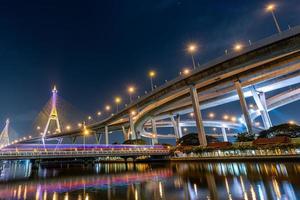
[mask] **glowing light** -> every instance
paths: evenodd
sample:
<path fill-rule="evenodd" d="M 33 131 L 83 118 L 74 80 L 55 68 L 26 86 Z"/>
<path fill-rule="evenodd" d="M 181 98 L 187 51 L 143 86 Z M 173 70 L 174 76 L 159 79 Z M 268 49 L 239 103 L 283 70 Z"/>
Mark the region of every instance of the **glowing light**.
<path fill-rule="evenodd" d="M 197 48 L 196 44 L 190 44 L 188 47 L 188 51 L 191 53 L 195 52 L 197 49 Z"/>
<path fill-rule="evenodd" d="M 213 131 L 216 131 L 216 128 L 213 128 Z"/>
<path fill-rule="evenodd" d="M 101 114 L 101 111 L 98 111 L 97 114 L 97 116 L 101 116 L 102 112 Z"/>
<path fill-rule="evenodd" d="M 134 116 L 138 113 L 135 111 L 131 111 L 131 115 Z"/>
<path fill-rule="evenodd" d="M 194 113 L 192 113 L 194 112 L 190 113 L 190 117 L 194 117 Z"/>
<path fill-rule="evenodd" d="M 276 5 L 274 4 L 270 4 L 266 6 L 266 11 L 273 11 L 276 7 Z"/>
<path fill-rule="evenodd" d="M 92 117 L 90 116 L 88 116 L 88 120 L 92 120 Z"/>
<path fill-rule="evenodd" d="M 135 87 L 131 86 L 129 86 L 127 90 L 129 91 L 127 92 L 131 94 L 135 92 Z"/>
<path fill-rule="evenodd" d="M 116 104 L 120 104 L 122 100 L 121 97 L 115 97 L 115 102 Z"/>
<path fill-rule="evenodd" d="M 39 126 L 37 126 L 37 130 L 40 130 L 42 128 Z"/>
<path fill-rule="evenodd" d="M 111 110 L 111 106 L 110 105 L 106 105 L 105 108 L 106 111 L 110 111 Z"/>
<path fill-rule="evenodd" d="M 290 120 L 289 119 L 288 124 L 292 125 L 296 124 L 296 122 L 292 120 Z"/>
<path fill-rule="evenodd" d="M 260 126 L 260 122 L 255 122 L 255 126 Z"/>
<path fill-rule="evenodd" d="M 82 127 L 82 123 L 78 123 L 77 125 L 79 128 Z"/>
<path fill-rule="evenodd" d="M 228 120 L 229 118 L 229 116 L 225 114 L 223 117 L 224 120 Z"/>
<path fill-rule="evenodd" d="M 251 104 L 250 103 L 249 108 L 254 108 L 253 104 Z"/>
<path fill-rule="evenodd" d="M 186 132 L 189 130 L 187 128 L 183 128 L 183 131 Z"/>
<path fill-rule="evenodd" d="M 211 114 L 210 112 L 208 116 L 210 117 L 208 118 L 214 118 L 215 116 L 215 114 L 211 112 Z"/>
<path fill-rule="evenodd" d="M 188 68 L 184 68 L 182 72 L 185 76 L 186 75 L 190 74 L 191 70 Z"/>
<path fill-rule="evenodd" d="M 148 74 L 150 78 L 151 77 L 152 78 L 156 76 L 156 72 L 154 70 L 150 70 Z"/>
<path fill-rule="evenodd" d="M 66 128 L 67 130 L 71 130 L 71 126 L 69 125 L 67 125 Z"/>
<path fill-rule="evenodd" d="M 234 50 L 237 51 L 238 51 L 242 50 L 243 46 L 241 43 L 238 43 L 234 45 Z"/>
<path fill-rule="evenodd" d="M 237 120 L 237 119 L 234 115 L 232 118 L 231 116 L 231 121 L 234 122 L 238 121 Z"/>

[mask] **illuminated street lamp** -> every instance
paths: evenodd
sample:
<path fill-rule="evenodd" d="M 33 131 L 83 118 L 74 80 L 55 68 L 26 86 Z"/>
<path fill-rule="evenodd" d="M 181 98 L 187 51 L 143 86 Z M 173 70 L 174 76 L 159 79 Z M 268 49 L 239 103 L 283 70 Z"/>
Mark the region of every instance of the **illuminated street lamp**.
<path fill-rule="evenodd" d="M 102 112 L 101 114 L 101 111 L 98 111 L 97 114 L 97 116 L 101 116 Z"/>
<path fill-rule="evenodd" d="M 215 116 L 215 114 L 211 112 L 212 113 L 209 113 L 208 117 L 209 115 L 209 118 L 213 119 Z"/>
<path fill-rule="evenodd" d="M 136 89 L 134 88 L 136 87 L 130 86 L 129 86 L 127 90 L 129 94 L 130 100 L 130 104 L 132 101 L 132 93 L 133 95 Z"/>
<path fill-rule="evenodd" d="M 69 130 L 67 131 L 71 130 L 71 126 L 69 125 L 67 125 L 66 128 L 66 130 Z"/>
<path fill-rule="evenodd" d="M 149 71 L 148 75 L 150 79 L 151 85 L 151 89 L 153 92 L 154 88 L 153 83 L 153 79 L 156 75 L 156 72 L 154 70 L 150 70 L 152 71 Z"/>
<path fill-rule="evenodd" d="M 190 44 L 188 47 L 187 51 L 188 49 L 188 51 L 191 55 L 193 66 L 194 71 L 196 68 L 194 57 L 194 54 L 197 50 L 197 46 L 194 44 Z"/>
<path fill-rule="evenodd" d="M 183 75 L 189 75 L 191 71 L 189 68 L 184 68 L 182 72 Z"/>
<path fill-rule="evenodd" d="M 238 121 L 237 120 L 237 119 L 234 115 L 232 118 L 231 116 L 231 121 L 234 122 Z"/>
<path fill-rule="evenodd" d="M 243 45 L 241 43 L 237 43 L 235 44 L 233 49 L 236 51 L 241 51 L 243 49 Z"/>
<path fill-rule="evenodd" d="M 88 120 L 92 120 L 92 117 L 90 116 L 88 116 Z"/>
<path fill-rule="evenodd" d="M 266 11 L 271 12 L 274 22 L 279 33 L 281 33 L 281 30 L 279 24 L 275 15 L 274 11 L 276 7 L 276 5 L 274 4 L 269 4 L 268 6 L 267 4 Z"/>
<path fill-rule="evenodd" d="M 119 105 L 122 101 L 121 97 L 117 97 L 119 96 L 115 97 L 115 101 L 117 110 L 117 113 L 119 109 Z"/>
<path fill-rule="evenodd" d="M 229 118 L 229 117 L 226 113 L 223 117 L 224 120 L 228 120 Z"/>
<path fill-rule="evenodd" d="M 107 112 L 111 110 L 111 106 L 110 105 L 106 105 L 105 108 L 105 109 Z"/>
<path fill-rule="evenodd" d="M 194 118 L 192 117 L 194 117 L 194 113 L 192 113 L 194 112 L 190 113 L 190 117 Z"/>

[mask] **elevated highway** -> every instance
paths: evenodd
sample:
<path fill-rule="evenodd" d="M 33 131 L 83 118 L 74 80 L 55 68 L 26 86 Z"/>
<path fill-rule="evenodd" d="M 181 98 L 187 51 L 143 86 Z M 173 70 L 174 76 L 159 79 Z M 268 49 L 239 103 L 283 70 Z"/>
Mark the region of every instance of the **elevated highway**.
<path fill-rule="evenodd" d="M 153 131 L 149 133 L 145 131 L 145 127 L 150 123 L 155 125 L 157 120 L 170 118 L 174 127 L 174 116 L 179 116 L 191 112 L 195 112 L 195 122 L 198 132 L 200 144 L 206 145 L 204 126 L 207 125 L 202 119 L 201 110 L 213 107 L 235 101 L 240 101 L 245 127 L 249 133 L 253 133 L 253 127 L 252 122 L 254 118 L 262 115 L 266 126 L 271 126 L 270 121 L 268 118 L 268 111 L 282 105 L 299 99 L 298 90 L 281 95 L 269 100 L 263 99 L 265 93 L 299 84 L 300 64 L 300 26 L 293 29 L 268 37 L 249 46 L 238 52 L 233 52 L 211 61 L 201 66 L 190 74 L 178 77 L 168 82 L 130 104 L 119 112 L 99 122 L 86 126 L 92 133 L 99 134 L 105 134 L 107 144 L 110 131 L 123 130 L 125 138 L 148 137 L 164 137 L 155 131 L 156 127 L 152 127 Z M 82 135 L 82 129 L 79 129 L 52 135 L 46 135 L 44 139 L 48 139 L 68 136 L 73 137 Z M 249 110 L 245 100 L 248 97 L 254 97 L 261 111 L 254 115 Z M 32 138 L 31 141 L 36 140 L 41 138 Z M 176 137 L 179 136 L 178 127 Z M 133 110 L 136 114 L 132 116 Z M 287 94 L 289 97 L 285 98 Z"/>

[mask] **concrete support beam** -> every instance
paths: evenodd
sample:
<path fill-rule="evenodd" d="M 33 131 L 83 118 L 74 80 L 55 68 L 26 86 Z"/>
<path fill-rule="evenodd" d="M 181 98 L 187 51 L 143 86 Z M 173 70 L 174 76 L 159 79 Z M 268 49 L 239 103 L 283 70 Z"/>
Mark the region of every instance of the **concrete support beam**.
<path fill-rule="evenodd" d="M 176 118 L 176 123 L 178 131 L 178 135 L 180 139 L 183 135 L 182 134 L 182 128 L 180 122 L 180 115 L 177 115 Z"/>
<path fill-rule="evenodd" d="M 109 143 L 109 139 L 108 126 L 105 126 L 105 144 L 108 145 Z"/>
<path fill-rule="evenodd" d="M 95 133 L 95 139 L 97 144 L 100 144 L 100 134 Z"/>
<path fill-rule="evenodd" d="M 131 135 L 130 139 L 133 140 L 138 139 L 136 137 L 136 133 L 135 132 L 133 118 L 131 114 L 129 114 L 129 118 L 130 128 L 130 134 L 131 132 L 130 137 Z"/>
<path fill-rule="evenodd" d="M 153 136 L 152 141 L 152 145 L 154 145 L 158 143 L 157 134 L 157 130 L 156 123 L 154 118 L 151 119 L 152 129 Z"/>
<path fill-rule="evenodd" d="M 179 133 L 176 120 L 175 119 L 173 115 L 170 116 L 172 124 L 174 129 L 174 133 L 177 139 L 181 138 L 179 137 Z"/>
<path fill-rule="evenodd" d="M 246 127 L 249 134 L 253 134 L 252 123 L 250 118 L 248 109 L 244 95 L 241 85 L 240 81 L 238 80 L 234 82 L 235 87 L 238 95 L 239 97 L 240 103 L 242 110 L 244 118 L 246 123 Z"/>
<path fill-rule="evenodd" d="M 129 140 L 128 135 L 124 126 L 122 126 L 122 130 L 124 138 L 124 141 L 128 140 L 128 138 Z"/>
<path fill-rule="evenodd" d="M 254 87 L 252 87 L 251 90 L 251 92 L 258 108 L 261 114 L 262 119 L 265 129 L 270 129 L 268 128 L 272 127 L 272 123 L 268 112 L 266 101 L 265 94 L 264 92 L 260 92 L 256 91 Z"/>
<path fill-rule="evenodd" d="M 200 145 L 205 146 L 207 145 L 207 142 L 204 127 L 201 114 L 199 102 L 198 95 L 196 88 L 194 86 L 190 86 L 190 93 L 192 100 L 192 104 L 195 117 L 197 130 L 198 132 L 198 137 Z"/>
<path fill-rule="evenodd" d="M 226 132 L 226 128 L 224 127 L 221 128 L 224 141 L 224 142 L 228 142 L 228 140 Z"/>

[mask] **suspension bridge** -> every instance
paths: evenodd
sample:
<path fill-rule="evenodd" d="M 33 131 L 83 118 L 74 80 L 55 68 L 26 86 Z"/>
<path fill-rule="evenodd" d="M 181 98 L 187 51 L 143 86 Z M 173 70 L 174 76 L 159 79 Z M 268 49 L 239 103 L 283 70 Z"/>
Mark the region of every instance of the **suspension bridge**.
<path fill-rule="evenodd" d="M 217 128 L 221 129 L 221 134 L 212 133 L 216 137 L 221 137 L 224 141 L 228 141 L 228 137 L 236 136 L 237 133 L 227 133 L 227 129 L 245 131 L 252 134 L 258 131 L 272 127 L 272 121 L 268 113 L 273 110 L 299 100 L 300 96 L 299 82 L 300 68 L 300 26 L 269 37 L 252 44 L 240 51 L 228 54 L 204 64 L 189 74 L 182 75 L 170 81 L 137 99 L 116 113 L 104 119 L 89 124 L 85 122 L 78 123 L 78 127 L 72 129 L 69 125 L 63 129 L 60 111 L 57 107 L 58 93 L 57 87 L 53 87 L 49 110 L 45 126 L 39 125 L 36 130 L 37 133 L 13 140 L 9 138 L 9 121 L 8 119 L 0 137 L 1 150 L 0 159 L 27 158 L 31 156 L 44 158 L 51 157 L 62 157 L 73 156 L 94 157 L 111 155 L 116 156 L 122 156 L 131 154 L 135 156 L 150 155 L 168 155 L 168 150 L 157 144 L 159 139 L 178 139 L 184 135 L 183 131 L 184 127 L 195 127 L 197 131 L 200 145 L 207 146 L 205 127 Z M 230 121 L 226 120 L 203 120 L 201 112 L 206 109 L 212 108 L 235 101 L 240 103 L 242 116 Z M 131 139 L 150 138 L 152 145 L 147 145 L 142 148 L 137 146 L 122 148 L 118 150 L 110 144 L 109 135 L 121 132 L 125 140 Z M 78 151 L 76 140 L 80 137 L 84 139 L 88 137 L 94 137 L 95 145 L 82 150 L 85 145 L 78 147 L 82 151 Z M 28 149 L 25 145 L 38 144 L 43 145 L 43 150 L 34 148 Z M 253 98 L 255 103 L 250 109 L 246 102 L 246 98 Z M 159 130 L 166 129 L 173 129 L 172 133 L 160 133 Z M 63 141 L 66 137 L 71 141 L 67 149 Z M 99 144 L 102 134 L 105 138 L 104 147 Z M 253 122 L 260 117 L 263 123 L 258 125 Z M 46 145 L 56 140 L 55 148 Z M 266 94 L 270 94 L 279 91 L 276 95 L 266 97 Z M 185 116 L 193 112 L 193 119 Z"/>

